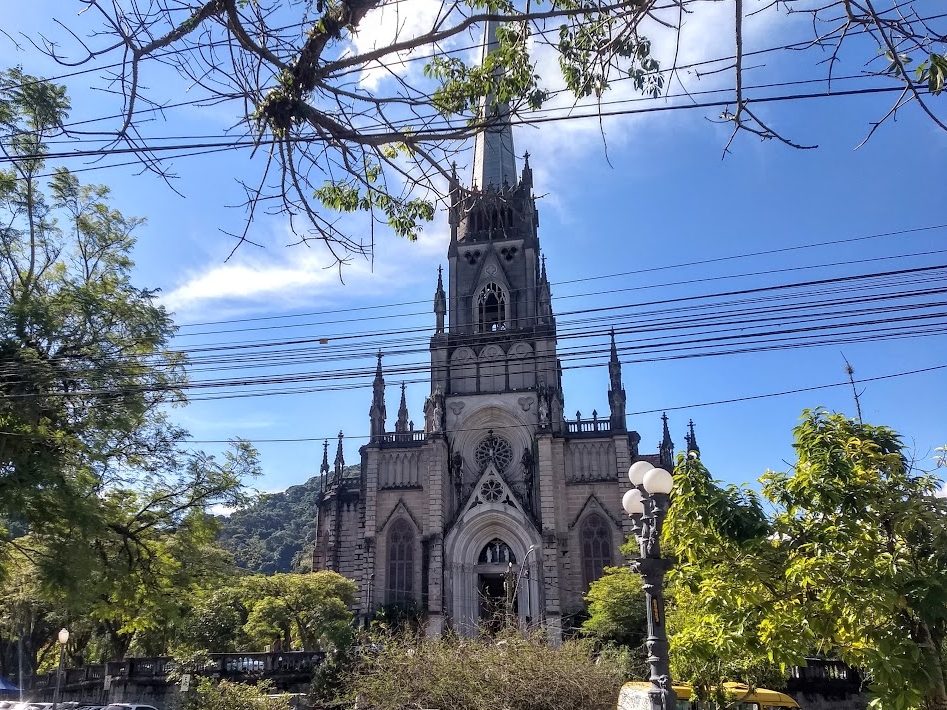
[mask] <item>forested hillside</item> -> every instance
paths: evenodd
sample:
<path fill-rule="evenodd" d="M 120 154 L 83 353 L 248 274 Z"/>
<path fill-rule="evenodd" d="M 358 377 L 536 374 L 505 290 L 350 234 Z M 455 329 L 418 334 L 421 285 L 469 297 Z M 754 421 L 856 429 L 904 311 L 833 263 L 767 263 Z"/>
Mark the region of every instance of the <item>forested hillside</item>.
<path fill-rule="evenodd" d="M 316 501 L 320 488 L 321 477 L 314 477 L 281 493 L 262 494 L 252 504 L 220 519 L 222 526 L 218 540 L 223 547 L 232 552 L 239 567 L 266 574 L 295 571 L 309 568 L 308 553 L 315 538 L 316 524 Z M 357 474 L 359 467 L 358 463 L 345 469 L 347 475 Z"/>

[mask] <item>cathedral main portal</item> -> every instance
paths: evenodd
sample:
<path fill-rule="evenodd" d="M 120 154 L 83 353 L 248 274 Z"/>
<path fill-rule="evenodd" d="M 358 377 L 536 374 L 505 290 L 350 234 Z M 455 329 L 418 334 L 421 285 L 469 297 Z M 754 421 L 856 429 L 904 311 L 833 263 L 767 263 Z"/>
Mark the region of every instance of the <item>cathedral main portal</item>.
<path fill-rule="evenodd" d="M 449 611 L 453 627 L 464 635 L 475 635 L 485 626 L 493 630 L 506 621 L 522 627 L 541 618 L 541 568 L 540 541 L 534 528 L 527 519 L 508 505 L 497 503 L 484 503 L 467 512 L 448 534 L 445 544 L 445 556 L 452 561 L 444 571 L 452 605 Z"/>

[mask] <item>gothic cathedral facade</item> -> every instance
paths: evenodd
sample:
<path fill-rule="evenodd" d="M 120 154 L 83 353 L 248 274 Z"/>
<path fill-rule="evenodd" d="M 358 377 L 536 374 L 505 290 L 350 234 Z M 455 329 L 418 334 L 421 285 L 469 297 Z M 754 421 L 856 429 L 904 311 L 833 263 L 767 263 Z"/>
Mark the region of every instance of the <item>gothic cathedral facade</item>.
<path fill-rule="evenodd" d="M 387 430 L 382 354 L 378 359 L 369 414 L 370 440 L 362 449 L 359 475 L 345 476 L 340 439 L 335 468 L 330 470 L 327 447 L 321 464 L 325 482 L 320 500 L 313 569 L 332 569 L 358 582 L 360 596 L 357 612 L 364 619 L 386 604 L 412 604 L 424 614 L 430 634 L 449 628 L 472 635 L 500 609 L 519 618 L 520 626 L 542 625 L 554 641 L 582 608 L 584 593 L 606 566 L 622 564 L 619 548 L 631 531 L 620 501 L 630 486 L 625 472 L 639 458 L 670 469 L 674 452 L 666 420 L 658 454 L 639 453 L 640 435 L 627 429 L 621 368 L 613 335 L 608 370 L 609 417 L 566 420 L 550 286 L 541 253 L 529 155 L 517 175 L 510 122 L 503 120 L 476 135 L 472 185 L 465 189 L 454 174 L 451 186 L 447 285 L 439 271 L 434 300 L 435 328 L 430 340 L 431 382 L 421 429 L 409 423 L 403 385 L 394 431 Z M 488 26 L 484 52 L 495 42 L 495 28 Z"/>

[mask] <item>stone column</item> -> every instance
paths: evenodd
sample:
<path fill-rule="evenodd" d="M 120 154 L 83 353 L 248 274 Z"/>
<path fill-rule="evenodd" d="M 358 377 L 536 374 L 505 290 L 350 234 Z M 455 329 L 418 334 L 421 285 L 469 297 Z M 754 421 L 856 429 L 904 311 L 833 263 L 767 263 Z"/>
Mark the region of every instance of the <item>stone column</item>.
<path fill-rule="evenodd" d="M 548 433 L 540 433 L 537 438 L 538 457 L 537 465 L 540 511 L 542 523 L 542 545 L 543 609 L 544 622 L 551 644 L 558 645 L 561 641 L 561 615 L 557 529 L 555 458 L 553 436 Z"/>
<path fill-rule="evenodd" d="M 449 467 L 447 441 L 443 435 L 438 434 L 429 438 L 425 446 L 428 456 L 427 479 L 424 483 L 428 494 L 429 510 L 424 533 L 429 542 L 428 591 L 427 607 L 428 617 L 428 634 L 432 636 L 438 635 L 443 631 L 445 611 L 443 607 L 445 575 L 443 546 L 444 542 L 445 508 L 447 499 L 445 481 L 449 476 Z"/>

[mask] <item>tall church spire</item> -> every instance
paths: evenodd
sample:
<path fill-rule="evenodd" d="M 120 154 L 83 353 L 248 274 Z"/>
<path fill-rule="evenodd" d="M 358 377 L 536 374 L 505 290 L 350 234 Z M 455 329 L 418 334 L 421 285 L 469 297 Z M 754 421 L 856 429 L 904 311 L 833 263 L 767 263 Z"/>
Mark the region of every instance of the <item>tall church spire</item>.
<path fill-rule="evenodd" d="M 405 387 L 405 383 L 402 383 L 401 388 L 401 398 L 397 421 L 396 420 L 395 431 L 399 433 L 405 433 L 409 431 L 409 416 L 406 402 Z"/>
<path fill-rule="evenodd" d="M 338 446 L 334 464 L 334 477 L 338 482 L 342 478 L 345 465 L 343 451 L 343 438 L 344 436 L 341 430 L 338 435 Z"/>
<path fill-rule="evenodd" d="M 610 409 L 610 425 L 613 431 L 625 432 L 627 428 L 626 415 L 626 395 L 622 383 L 621 364 L 617 352 L 614 331 L 613 328 L 610 333 L 610 351 L 609 370 L 610 388 L 608 394 Z"/>
<path fill-rule="evenodd" d="M 324 442 L 324 447 L 322 464 L 320 468 L 321 478 L 320 486 L 324 490 L 328 482 L 328 477 L 330 470 L 328 459 L 328 449 L 329 443 L 327 438 Z"/>
<path fill-rule="evenodd" d="M 384 392 L 385 385 L 382 372 L 382 354 L 380 350 L 377 355 L 377 361 L 376 372 L 373 384 L 373 398 L 369 413 L 370 417 L 370 436 L 372 442 L 378 442 L 383 438 L 385 431 L 386 409 L 385 405 Z"/>
<path fill-rule="evenodd" d="M 502 188 L 504 184 L 515 185 L 517 180 L 512 130 L 510 123 L 510 109 L 509 104 L 497 102 L 493 94 L 489 94 L 481 101 L 479 121 L 492 125 L 487 128 L 482 128 L 476 137 L 473 163 L 472 186 L 483 191 L 489 187 Z M 499 23 L 489 19 L 485 24 L 482 55 L 482 65 L 486 60 L 489 54 L 498 48 L 497 29 Z M 501 74 L 502 68 L 498 67 L 493 71 L 497 77 Z"/>
<path fill-rule="evenodd" d="M 685 437 L 688 456 L 692 452 L 696 455 L 696 459 L 700 457 L 700 450 L 697 442 L 693 420 L 691 419 L 688 424 L 688 432 Z"/>
<path fill-rule="evenodd" d="M 436 315 L 436 328 L 435 332 L 439 334 L 444 332 L 444 321 L 447 308 L 446 295 L 444 289 L 442 277 L 442 269 L 440 265 L 438 268 L 438 279 L 434 302 L 434 311 Z"/>
<path fill-rule="evenodd" d="M 669 471 L 673 471 L 674 461 L 674 445 L 671 439 L 668 423 L 668 418 L 665 412 L 662 416 L 663 426 L 663 437 L 659 448 L 660 456 L 660 463 L 662 467 Z"/>

